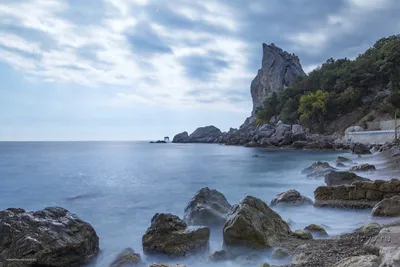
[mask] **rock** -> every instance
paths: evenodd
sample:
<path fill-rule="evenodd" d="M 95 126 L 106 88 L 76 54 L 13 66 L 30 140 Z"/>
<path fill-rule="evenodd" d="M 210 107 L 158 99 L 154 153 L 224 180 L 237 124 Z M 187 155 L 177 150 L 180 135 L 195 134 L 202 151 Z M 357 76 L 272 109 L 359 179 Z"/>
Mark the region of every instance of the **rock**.
<path fill-rule="evenodd" d="M 362 164 L 358 166 L 354 166 L 350 168 L 350 171 L 372 171 L 376 170 L 375 166 L 370 164 Z"/>
<path fill-rule="evenodd" d="M 292 142 L 292 133 L 290 132 L 286 132 L 284 136 L 282 141 L 278 144 L 281 146 L 287 146 L 291 144 Z"/>
<path fill-rule="evenodd" d="M 152 267 L 186 267 L 186 265 L 182 264 L 174 264 L 158 263 L 153 263 L 149 266 Z"/>
<path fill-rule="evenodd" d="M 345 133 L 346 135 L 351 132 L 357 132 L 364 131 L 364 129 L 362 127 L 358 126 L 352 126 L 348 127 L 345 131 Z"/>
<path fill-rule="evenodd" d="M 306 134 L 302 126 L 297 124 L 293 124 L 295 125 L 292 125 L 292 140 L 293 142 L 300 141 L 306 141 Z"/>
<path fill-rule="evenodd" d="M 260 138 L 269 138 L 274 134 L 276 130 L 275 129 L 271 129 L 269 130 L 262 130 L 258 131 L 258 134 Z"/>
<path fill-rule="evenodd" d="M 185 131 L 183 132 L 178 134 L 174 136 L 172 143 L 188 143 L 190 142 L 188 133 Z"/>
<path fill-rule="evenodd" d="M 289 205 L 293 206 L 306 205 L 311 205 L 314 203 L 313 202 L 310 198 L 303 196 L 297 191 L 293 189 L 279 194 L 271 201 L 270 206 L 272 207 L 276 205 Z"/>
<path fill-rule="evenodd" d="M 189 137 L 190 142 L 195 143 L 213 143 L 218 137 L 222 135 L 222 132 L 217 127 L 213 126 L 207 126 L 203 127 L 200 127 L 195 130 Z"/>
<path fill-rule="evenodd" d="M 271 138 L 270 142 L 275 145 L 275 144 L 277 145 L 281 143 L 284 139 L 286 144 L 289 138 L 291 141 L 291 125 L 283 124 L 281 124 L 277 126 L 276 129 L 275 133 L 271 136 Z M 272 141 L 273 140 L 275 141 Z"/>
<path fill-rule="evenodd" d="M 143 263 L 141 259 L 140 254 L 136 253 L 135 252 L 132 248 L 125 248 L 121 253 L 117 255 L 115 260 L 111 263 L 109 267 L 122 267 L 139 266 Z"/>
<path fill-rule="evenodd" d="M 369 147 L 364 144 L 360 143 L 357 143 L 353 145 L 352 150 L 353 153 L 359 155 L 367 154 L 371 154 Z"/>
<path fill-rule="evenodd" d="M 328 186 L 320 186 L 314 191 L 315 201 L 314 206 L 323 207 L 358 208 L 356 209 L 372 208 L 379 202 L 385 198 L 389 198 L 396 195 L 400 195 L 400 181 L 397 179 L 393 179 L 389 181 L 378 180 L 372 181 L 358 181 L 354 182 L 350 185 Z"/>
<path fill-rule="evenodd" d="M 249 142 L 243 146 L 247 147 L 258 147 L 261 145 L 259 143 L 252 141 L 250 142 Z"/>
<path fill-rule="evenodd" d="M 309 231 L 317 237 L 327 237 L 329 236 L 324 228 L 318 225 L 314 224 L 311 224 L 307 226 L 303 229 Z"/>
<path fill-rule="evenodd" d="M 379 229 L 379 230 L 383 227 L 380 224 L 376 223 L 368 223 L 363 226 L 357 229 L 356 232 L 366 233 L 370 231 L 375 229 Z"/>
<path fill-rule="evenodd" d="M 239 265 L 240 266 L 254 266 L 258 265 L 261 260 L 262 260 L 258 254 L 253 253 L 249 253 L 247 254 L 241 255 L 235 258 L 235 263 Z"/>
<path fill-rule="evenodd" d="M 259 266 L 261 267 L 271 267 L 271 265 L 267 263 L 264 263 Z"/>
<path fill-rule="evenodd" d="M 301 149 L 305 148 L 308 144 L 308 142 L 306 141 L 295 141 L 294 143 L 293 141 L 292 147 L 297 149 Z"/>
<path fill-rule="evenodd" d="M 313 239 L 312 233 L 310 231 L 306 230 L 297 230 L 293 232 L 293 236 L 297 238 L 306 240 L 309 239 Z"/>
<path fill-rule="evenodd" d="M 6 259 L 21 259 L 21 261 L 15 262 L 10 266 L 16 267 L 35 266 L 81 266 L 92 260 L 99 253 L 99 239 L 96 232 L 90 224 L 79 219 L 76 215 L 61 207 L 48 207 L 43 210 L 26 212 L 22 209 L 13 209 L 0 211 L 0 263 L 6 261 Z M 28 261 L 35 258 L 35 261 Z"/>
<path fill-rule="evenodd" d="M 349 158 L 339 156 L 338 158 L 337 156 L 336 163 L 352 163 L 352 160 L 348 159 Z"/>
<path fill-rule="evenodd" d="M 290 253 L 289 252 L 288 250 L 284 248 L 279 247 L 277 248 L 276 248 L 272 254 L 272 258 L 277 259 L 283 259 L 288 257 Z"/>
<path fill-rule="evenodd" d="M 273 44 L 269 45 L 263 43 L 263 50 L 262 67 L 258 71 L 257 75 L 251 83 L 251 94 L 253 102 L 253 107 L 252 116 L 256 115 L 257 110 L 262 106 L 265 99 L 270 93 L 279 91 L 293 84 L 296 79 L 301 76 L 306 76 L 302 68 L 298 57 L 293 54 L 290 54 L 277 47 Z"/>
<path fill-rule="evenodd" d="M 385 199 L 376 204 L 373 209 L 371 214 L 374 216 L 391 217 L 399 217 L 400 215 L 400 196 L 393 196 L 393 197 Z"/>
<path fill-rule="evenodd" d="M 269 247 L 274 243 L 288 236 L 291 232 L 291 231 L 288 225 L 276 212 L 269 208 L 267 204 L 255 197 L 247 196 L 239 204 L 234 206 L 223 229 L 223 234 L 224 244 L 229 247 L 242 246 L 249 247 L 255 249 L 265 248 Z"/>
<path fill-rule="evenodd" d="M 342 163 L 336 163 L 336 167 L 338 167 L 343 168 L 347 166 Z"/>
<path fill-rule="evenodd" d="M 227 254 L 225 250 L 219 250 L 221 251 L 216 251 L 208 257 L 208 260 L 212 262 L 224 261 L 228 259 Z"/>
<path fill-rule="evenodd" d="M 380 263 L 380 258 L 374 255 L 364 255 L 360 256 L 355 256 L 344 259 L 340 261 L 331 267 L 379 267 Z"/>
<path fill-rule="evenodd" d="M 359 176 L 354 173 L 344 171 L 342 172 L 331 172 L 325 175 L 325 182 L 328 186 L 343 185 L 349 185 L 356 181 L 370 181 L 370 179 L 364 178 Z"/>
<path fill-rule="evenodd" d="M 189 225 L 221 226 L 225 223 L 227 214 L 232 207 L 223 194 L 215 189 L 211 190 L 207 187 L 200 189 L 187 205 L 185 209 L 184 221 Z"/>
<path fill-rule="evenodd" d="M 314 162 L 311 166 L 307 168 L 302 171 L 302 174 L 307 174 L 307 177 L 312 177 L 316 178 L 318 177 L 322 177 L 326 174 L 336 170 L 336 169 L 331 166 L 330 166 L 328 162 L 323 162 L 317 161 L 319 162 Z"/>
<path fill-rule="evenodd" d="M 205 252 L 209 247 L 210 228 L 206 227 L 187 227 L 186 223 L 177 216 L 170 214 L 160 213 L 162 214 L 156 213 L 151 221 L 151 225 L 143 236 L 142 239 L 143 250 L 145 254 L 161 254 L 173 257 L 185 256 L 203 252 Z"/>

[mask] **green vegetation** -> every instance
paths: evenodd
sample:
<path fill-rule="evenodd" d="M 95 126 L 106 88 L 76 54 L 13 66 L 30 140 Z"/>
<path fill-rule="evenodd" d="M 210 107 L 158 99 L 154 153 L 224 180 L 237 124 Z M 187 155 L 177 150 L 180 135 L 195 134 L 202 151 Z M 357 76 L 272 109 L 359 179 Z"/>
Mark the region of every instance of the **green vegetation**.
<path fill-rule="evenodd" d="M 300 78 L 290 87 L 283 90 L 277 94 L 273 93 L 265 99 L 264 106 L 257 113 L 257 123 L 268 122 L 273 115 L 286 122 L 291 123 L 298 121 L 306 124 L 312 130 L 324 132 L 324 125 L 353 110 L 358 107 L 363 105 L 362 99 L 375 93 L 391 88 L 390 102 L 394 108 L 400 109 L 400 34 L 378 40 L 373 46 L 353 60 L 347 58 L 335 60 L 331 58 L 308 75 Z"/>

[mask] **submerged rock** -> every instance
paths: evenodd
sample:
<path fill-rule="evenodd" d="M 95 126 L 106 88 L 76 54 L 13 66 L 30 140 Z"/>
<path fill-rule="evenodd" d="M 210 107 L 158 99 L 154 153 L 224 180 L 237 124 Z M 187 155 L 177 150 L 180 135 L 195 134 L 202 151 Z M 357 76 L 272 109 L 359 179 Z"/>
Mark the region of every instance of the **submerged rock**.
<path fill-rule="evenodd" d="M 227 252 L 224 250 L 219 250 L 221 251 L 216 251 L 213 253 L 208 257 L 208 261 L 213 262 L 215 262 L 224 261 L 228 259 Z"/>
<path fill-rule="evenodd" d="M 352 160 L 345 157 L 339 156 L 338 158 L 337 156 L 336 163 L 352 163 Z"/>
<path fill-rule="evenodd" d="M 350 168 L 350 171 L 372 171 L 376 170 L 375 166 L 370 164 L 362 164 L 358 166 L 354 166 Z"/>
<path fill-rule="evenodd" d="M 229 247 L 242 246 L 257 249 L 270 247 L 274 243 L 288 236 L 291 232 L 291 231 L 288 225 L 280 216 L 261 200 L 255 197 L 247 196 L 237 205 L 233 208 L 229 215 L 228 219 L 223 228 L 223 234 L 224 244 Z"/>
<path fill-rule="evenodd" d="M 325 182 L 328 186 L 343 185 L 349 185 L 356 181 L 370 181 L 370 179 L 364 178 L 359 176 L 354 173 L 348 172 L 331 172 L 325 175 Z"/>
<path fill-rule="evenodd" d="M 300 230 L 297 230 L 293 232 L 293 236 L 300 239 L 305 239 L 305 240 L 309 239 L 313 239 L 312 233 L 311 232 L 307 230 L 303 230 L 299 229 Z"/>
<path fill-rule="evenodd" d="M 290 254 L 290 253 L 287 249 L 279 247 L 275 249 L 272 254 L 272 258 L 277 259 L 282 259 L 287 258 Z"/>
<path fill-rule="evenodd" d="M 151 221 L 151 225 L 143 236 L 142 238 L 143 250 L 145 254 L 161 254 L 173 257 L 187 256 L 198 253 L 205 252 L 209 247 L 210 228 L 206 227 L 193 227 L 191 228 L 187 227 L 186 223 L 177 216 L 170 214 L 160 213 L 162 214 L 156 213 Z"/>
<path fill-rule="evenodd" d="M 232 207 L 223 194 L 216 190 L 210 190 L 207 186 L 198 191 L 196 194 L 188 204 L 185 209 L 184 221 L 189 225 L 221 226 L 225 223 L 227 214 Z"/>
<path fill-rule="evenodd" d="M 336 170 L 336 169 L 331 166 L 330 165 L 328 162 L 324 162 L 318 161 L 316 162 L 314 162 L 310 167 L 306 168 L 302 171 L 302 174 L 306 174 L 308 178 L 309 177 L 314 177 L 312 178 L 322 177 L 326 174 Z"/>
<path fill-rule="evenodd" d="M 294 206 L 305 205 L 312 205 L 313 201 L 309 198 L 302 195 L 297 191 L 293 189 L 279 194 L 271 201 L 270 206 L 272 207 L 276 205 L 290 205 Z"/>
<path fill-rule="evenodd" d="M 111 263 L 109 267 L 127 267 L 138 266 L 142 266 L 143 263 L 141 259 L 140 254 L 136 253 L 135 252 L 132 248 L 125 248 L 121 253 L 117 255 L 115 260 Z"/>
<path fill-rule="evenodd" d="M 6 261 L 6 259 L 21 259 L 21 261 L 12 262 L 12 267 L 39 266 L 56 266 L 67 267 L 81 266 L 87 263 L 95 257 L 99 251 L 99 239 L 94 229 L 90 224 L 79 219 L 76 215 L 61 207 L 48 207 L 43 210 L 26 212 L 22 209 L 12 209 L 0 211 L 0 263 Z M 34 262 L 29 260 L 34 258 Z"/>
<path fill-rule="evenodd" d="M 393 196 L 393 197 L 385 199 L 376 204 L 373 209 L 371 214 L 374 216 L 395 217 L 399 217 L 400 215 L 400 196 Z"/>

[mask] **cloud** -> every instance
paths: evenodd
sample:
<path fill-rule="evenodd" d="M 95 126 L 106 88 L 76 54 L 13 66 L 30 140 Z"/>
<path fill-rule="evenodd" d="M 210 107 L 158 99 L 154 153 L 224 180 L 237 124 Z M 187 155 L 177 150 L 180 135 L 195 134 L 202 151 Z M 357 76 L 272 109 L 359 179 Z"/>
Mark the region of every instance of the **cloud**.
<path fill-rule="evenodd" d="M 191 1 L 177 0 L 166 1 L 158 0 L 28 0 L 24 1 L 2 1 L 0 5 L 0 60 L 22 73 L 31 80 L 40 80 L 52 83 L 75 84 L 97 88 L 110 88 L 114 93 L 112 105 L 141 105 L 177 107 L 204 107 L 214 109 L 251 110 L 249 87 L 261 64 L 262 42 L 274 43 L 286 50 L 298 54 L 305 70 L 308 72 L 330 57 L 353 57 L 367 48 L 378 38 L 398 31 L 398 15 L 400 4 L 394 0 L 378 0 L 374 1 L 358 0 L 325 1 L 315 0 L 289 0 L 284 3 L 280 0 L 254 0 L 249 4 L 239 0 L 195 0 Z"/>

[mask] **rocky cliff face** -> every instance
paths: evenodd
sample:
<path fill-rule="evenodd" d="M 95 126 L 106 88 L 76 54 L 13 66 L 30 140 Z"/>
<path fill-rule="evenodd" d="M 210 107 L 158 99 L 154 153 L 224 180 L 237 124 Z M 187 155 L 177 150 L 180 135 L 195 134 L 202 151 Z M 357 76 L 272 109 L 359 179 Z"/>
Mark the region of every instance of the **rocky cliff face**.
<path fill-rule="evenodd" d="M 303 76 L 306 74 L 303 70 L 298 57 L 283 50 L 275 46 L 274 44 L 268 45 L 264 43 L 263 46 L 263 51 L 262 66 L 257 75 L 251 83 L 251 93 L 253 104 L 252 117 L 256 114 L 257 109 L 261 107 L 265 98 L 269 93 L 276 92 L 291 85 L 299 76 Z"/>

